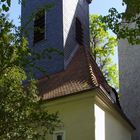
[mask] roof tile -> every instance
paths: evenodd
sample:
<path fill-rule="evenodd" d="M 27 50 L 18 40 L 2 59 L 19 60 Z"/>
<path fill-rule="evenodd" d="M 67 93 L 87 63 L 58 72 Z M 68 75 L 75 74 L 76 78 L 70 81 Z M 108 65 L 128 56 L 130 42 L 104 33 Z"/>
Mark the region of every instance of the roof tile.
<path fill-rule="evenodd" d="M 39 80 L 38 84 L 40 92 L 44 100 L 54 98 L 71 94 L 81 91 L 93 88 L 101 84 L 102 84 L 104 88 L 108 90 L 108 85 L 100 70 L 97 65 L 94 59 L 90 54 L 89 50 L 83 46 L 79 46 L 79 47 L 72 60 L 65 70 L 61 72 L 54 74 L 50 75 L 50 77 L 45 77 Z"/>

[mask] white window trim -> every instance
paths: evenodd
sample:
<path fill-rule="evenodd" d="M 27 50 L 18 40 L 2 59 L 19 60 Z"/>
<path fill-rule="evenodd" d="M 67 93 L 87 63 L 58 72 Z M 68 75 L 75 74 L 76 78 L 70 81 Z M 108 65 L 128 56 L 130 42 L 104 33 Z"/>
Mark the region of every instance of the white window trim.
<path fill-rule="evenodd" d="M 65 139 L 66 137 L 66 135 L 64 130 L 59 130 L 61 131 L 54 131 L 53 134 L 53 140 L 56 140 L 56 137 L 55 137 L 57 133 L 63 133 L 63 140 L 67 140 Z"/>

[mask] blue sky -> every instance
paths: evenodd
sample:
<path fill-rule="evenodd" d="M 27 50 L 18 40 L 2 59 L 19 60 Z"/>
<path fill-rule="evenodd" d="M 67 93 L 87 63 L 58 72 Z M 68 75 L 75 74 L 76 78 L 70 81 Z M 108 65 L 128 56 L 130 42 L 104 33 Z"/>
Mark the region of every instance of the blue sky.
<path fill-rule="evenodd" d="M 125 10 L 125 7 L 122 6 L 122 0 L 92 0 L 92 3 L 90 5 L 90 13 L 99 14 L 106 15 L 108 13 L 108 9 L 114 7 L 119 11 L 120 11 L 120 12 Z M 18 18 L 21 12 L 20 7 L 18 4 L 18 0 L 12 0 L 12 6 L 10 10 L 10 18 L 13 19 L 15 24 L 19 25 L 19 21 Z"/>
<path fill-rule="evenodd" d="M 96 14 L 103 15 L 107 15 L 108 11 L 108 9 L 113 8 L 111 7 L 115 7 L 119 12 L 121 12 L 125 11 L 125 6 L 122 6 L 122 0 L 92 0 L 92 3 L 90 5 L 90 14 Z M 18 17 L 19 18 L 21 12 L 20 7 L 18 4 L 18 0 L 13 0 L 12 3 L 12 5 L 9 13 L 10 15 L 10 19 L 12 19 L 16 25 L 20 25 L 19 21 Z M 118 63 L 118 58 L 117 49 L 116 49 L 114 58 L 114 62 Z M 112 32 L 111 35 L 113 35 Z"/>
<path fill-rule="evenodd" d="M 111 7 L 115 7 L 119 12 L 121 12 L 125 11 L 125 7 L 123 6 L 122 5 L 122 0 L 93 0 L 90 6 L 90 13 L 98 14 L 105 15 L 108 13 L 108 9 L 113 8 Z"/>

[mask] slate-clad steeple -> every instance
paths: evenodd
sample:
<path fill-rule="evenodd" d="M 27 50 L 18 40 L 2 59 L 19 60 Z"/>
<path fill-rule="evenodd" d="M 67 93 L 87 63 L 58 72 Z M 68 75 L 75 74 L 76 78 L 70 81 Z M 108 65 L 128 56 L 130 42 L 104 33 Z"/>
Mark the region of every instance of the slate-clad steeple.
<path fill-rule="evenodd" d="M 40 53 L 43 49 L 48 48 L 55 48 L 62 52 L 65 55 L 60 55 L 56 53 L 53 53 L 51 61 L 47 58 L 41 60 L 37 62 L 37 66 L 40 67 L 44 67 L 47 72 L 51 74 L 56 73 L 62 71 L 67 68 L 67 66 L 71 60 L 80 44 L 86 46 L 84 47 L 89 47 L 89 4 L 92 0 L 27 0 L 25 6 L 22 7 L 22 25 L 24 26 L 29 20 L 33 13 L 37 13 L 33 21 L 31 21 L 27 28 L 26 28 L 29 34 L 28 36 L 29 46 L 30 47 L 34 50 Z M 52 9 L 48 10 L 41 11 L 40 8 L 48 4 L 53 4 Z M 35 71 L 36 76 L 39 78 L 44 77 L 42 76 L 44 75 L 37 71 Z M 39 27 L 41 30 L 39 31 L 35 29 Z M 40 15 L 41 12 L 44 13 Z"/>

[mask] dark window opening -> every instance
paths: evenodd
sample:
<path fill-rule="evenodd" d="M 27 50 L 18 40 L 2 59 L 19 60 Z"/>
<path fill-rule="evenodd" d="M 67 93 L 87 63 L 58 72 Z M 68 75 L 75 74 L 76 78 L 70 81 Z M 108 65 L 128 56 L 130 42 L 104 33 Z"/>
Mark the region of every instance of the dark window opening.
<path fill-rule="evenodd" d="M 83 45 L 83 31 L 82 24 L 78 18 L 76 18 L 76 41 L 81 45 Z"/>
<path fill-rule="evenodd" d="M 35 16 L 34 27 L 34 43 L 36 43 L 44 39 L 45 39 L 45 10 L 43 10 L 39 11 Z"/>
<path fill-rule="evenodd" d="M 57 140 L 62 140 L 62 135 L 57 135 Z"/>

